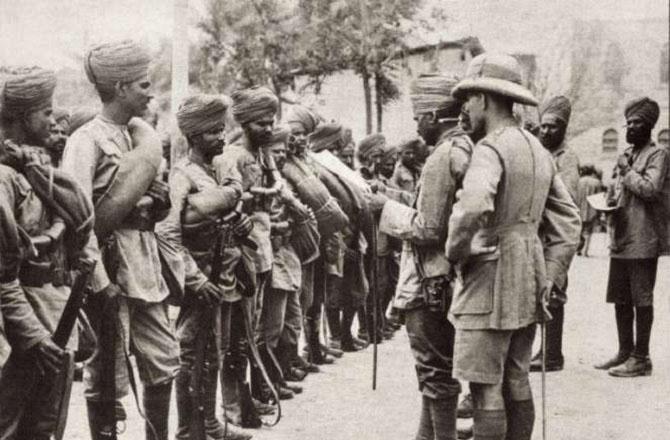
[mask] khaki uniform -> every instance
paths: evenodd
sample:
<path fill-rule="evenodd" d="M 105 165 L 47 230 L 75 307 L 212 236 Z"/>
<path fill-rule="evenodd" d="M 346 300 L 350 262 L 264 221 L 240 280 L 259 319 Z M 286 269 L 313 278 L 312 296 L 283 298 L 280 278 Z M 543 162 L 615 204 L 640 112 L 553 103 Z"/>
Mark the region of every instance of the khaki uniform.
<path fill-rule="evenodd" d="M 92 281 L 93 291 L 101 290 L 114 281 L 124 293 L 119 300 L 118 323 L 122 339 L 116 345 L 115 363 L 116 385 L 116 396 L 121 397 L 128 394 L 128 381 L 125 354 L 131 352 L 136 356 L 141 381 L 147 386 L 164 384 L 172 380 L 178 370 L 178 345 L 169 321 L 167 301 L 170 292 L 161 272 L 161 265 L 155 233 L 151 228 L 139 228 L 133 225 L 133 212 L 110 236 L 116 250 L 110 256 L 116 264 L 115 273 L 109 272 L 110 268 L 102 264 L 101 244 L 93 233 L 86 249 L 88 254 L 96 258 L 99 263 L 95 268 Z M 99 115 L 80 128 L 68 139 L 63 157 L 62 168 L 77 180 L 95 204 L 112 184 L 122 156 L 133 148 L 127 126 L 115 124 Z M 86 399 L 93 401 L 101 401 L 100 378 L 102 366 L 101 350 L 97 350 L 85 369 Z"/>
<path fill-rule="evenodd" d="M 58 415 L 56 406 L 63 390 L 55 389 L 55 374 L 44 375 L 36 367 L 36 359 L 30 351 L 35 345 L 53 334 L 67 302 L 71 288 L 63 285 L 54 285 L 57 273 L 62 274 L 64 268 L 56 267 L 54 255 L 60 255 L 64 250 L 58 249 L 54 252 L 25 259 L 21 263 L 18 280 L 3 284 L 0 293 L 0 304 L 7 323 L 7 336 L 14 349 L 0 379 L 0 438 L 9 439 L 47 435 L 53 432 Z M 0 164 L 0 199 L 7 201 L 16 225 L 30 236 L 44 235 L 54 219 L 24 176 Z M 73 352 L 77 345 L 77 337 L 71 337 L 66 348 Z M 37 396 L 32 394 L 39 380 L 44 392 Z M 64 370 L 74 369 L 74 363 L 62 366 Z M 59 248 L 63 246 L 60 241 Z"/>
<path fill-rule="evenodd" d="M 442 247 L 448 233 L 448 219 L 451 213 L 456 194 L 469 163 L 473 146 L 471 141 L 461 130 L 453 129 L 444 134 L 423 168 L 417 189 L 417 197 L 413 208 L 391 200 L 386 203 L 381 213 L 380 230 L 403 241 L 400 269 L 394 306 L 404 311 L 411 347 L 415 358 L 419 387 L 424 395 L 433 399 L 441 399 L 460 393 L 460 384 L 452 377 L 452 364 L 454 329 L 442 312 L 430 310 L 425 304 L 422 287 L 423 283 L 449 275 L 449 267 Z"/>
<path fill-rule="evenodd" d="M 451 310 L 451 319 L 456 328 L 455 361 L 455 377 L 472 382 L 495 384 L 500 383 L 505 373 L 510 380 L 517 380 L 523 396 L 516 396 L 515 401 L 530 397 L 528 370 L 535 323 L 538 319 L 538 301 L 548 280 L 559 286 L 565 283 L 567 269 L 578 244 L 580 228 L 579 213 L 557 171 L 550 155 L 531 134 L 517 127 L 506 127 L 493 132 L 480 141 L 474 150 L 470 167 L 465 177 L 460 200 L 455 204 L 449 224 L 449 234 L 446 245 L 446 254 L 449 260 L 459 264 L 462 287 L 456 292 Z"/>
<path fill-rule="evenodd" d="M 575 152 L 567 146 L 564 141 L 552 154 L 557 168 L 558 174 L 563 181 L 575 204 L 578 198 L 579 188 L 579 159 Z"/>

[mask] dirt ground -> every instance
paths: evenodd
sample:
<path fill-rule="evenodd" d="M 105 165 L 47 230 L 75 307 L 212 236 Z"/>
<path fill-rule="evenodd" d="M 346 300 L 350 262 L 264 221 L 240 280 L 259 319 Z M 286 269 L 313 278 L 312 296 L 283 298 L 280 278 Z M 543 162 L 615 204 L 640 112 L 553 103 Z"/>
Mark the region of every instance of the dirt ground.
<path fill-rule="evenodd" d="M 564 371 L 547 374 L 547 390 L 548 438 L 554 440 L 661 440 L 670 438 L 670 326 L 670 259 L 662 259 L 659 265 L 655 303 L 656 309 L 651 345 L 651 355 L 655 370 L 650 377 L 627 379 L 613 378 L 591 365 L 614 354 L 617 348 L 613 307 L 604 302 L 608 265 L 605 236 L 601 234 L 593 240 L 593 258 L 576 257 L 570 272 L 569 300 L 566 311 L 564 343 L 565 367 Z M 312 439 L 335 440 L 413 440 L 420 407 L 420 400 L 407 339 L 403 328 L 393 339 L 379 346 L 379 364 L 377 390 L 371 390 L 372 368 L 372 349 L 346 355 L 334 365 L 322 367 L 322 373 L 309 376 L 302 384 L 306 391 L 292 400 L 282 402 L 283 418 L 277 427 L 255 430 L 254 438 L 260 440 L 293 440 Z M 65 439 L 89 439 L 81 383 L 74 386 L 69 420 Z M 127 431 L 119 438 L 144 439 L 142 423 L 132 402 L 127 398 L 125 402 L 129 415 Z M 537 416 L 533 440 L 541 440 L 540 374 L 532 374 Z M 170 420 L 172 436 L 176 422 L 176 410 L 173 404 Z M 460 420 L 459 424 L 469 424 L 469 420 Z"/>

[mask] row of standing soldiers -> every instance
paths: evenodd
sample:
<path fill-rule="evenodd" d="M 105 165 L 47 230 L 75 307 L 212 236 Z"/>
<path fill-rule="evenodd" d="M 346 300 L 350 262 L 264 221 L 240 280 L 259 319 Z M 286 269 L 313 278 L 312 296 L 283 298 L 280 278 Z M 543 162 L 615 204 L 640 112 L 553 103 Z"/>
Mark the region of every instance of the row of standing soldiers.
<path fill-rule="evenodd" d="M 126 412 L 118 400 L 136 390 L 132 358 L 139 374 L 146 439 L 167 439 L 171 390 L 175 382 L 179 420 L 177 438 L 250 438 L 249 434 L 222 425 L 216 417 L 216 389 L 220 381 L 225 419 L 248 429 L 262 425 L 261 415 L 280 412 L 269 405 L 302 390 L 288 381 L 300 379 L 343 351 L 355 351 L 390 334 L 395 320 L 406 323 L 423 401 L 417 439 L 455 439 L 459 379 L 471 383 L 475 439 L 530 439 L 535 410 L 528 378 L 536 323 L 555 315 L 560 339 L 567 270 L 579 243 L 580 217 L 564 168 L 565 101 L 561 98 L 547 104 L 538 138 L 521 128 L 512 104 L 538 105 L 521 83 L 518 63 L 507 55 L 484 54 L 473 59 L 464 79 L 447 74 L 419 76 L 410 91 L 419 137 L 400 143 L 400 151 L 386 146 L 383 134 L 368 135 L 358 146 L 359 175 L 354 174 L 351 136 L 340 124 L 325 122 L 309 109 L 295 106 L 286 127 L 274 128 L 278 97 L 262 86 L 233 92 L 231 105 L 219 96 L 198 95 L 187 98 L 177 110 L 177 122 L 190 147 L 187 156 L 173 166 L 165 182 L 160 137 L 140 118 L 151 100 L 148 51 L 130 40 L 96 46 L 86 54 L 84 68 L 102 100 L 102 110 L 70 135 L 63 151 L 54 140 L 52 105 L 55 75 L 42 69 L 17 70 L 3 85 L 2 218 L 0 370 L 0 439 L 63 438 L 75 354 L 86 359 L 84 378 L 89 425 L 93 439 L 114 438 Z M 78 315 L 81 328 L 92 327 L 62 340 L 55 338 L 67 313 Z M 68 308 L 82 278 L 87 281 L 86 314 Z M 241 127 L 239 138 L 230 146 L 225 141 L 227 111 Z M 320 330 L 324 307 L 331 338 L 323 345 Z M 301 329 L 305 330 L 307 360 L 297 355 Z M 84 353 L 77 334 L 93 339 L 91 353 Z M 175 325 L 170 318 L 170 304 L 181 307 Z M 359 313 L 359 338 L 351 333 L 355 314 Z M 393 299 L 390 320 L 383 316 Z"/>

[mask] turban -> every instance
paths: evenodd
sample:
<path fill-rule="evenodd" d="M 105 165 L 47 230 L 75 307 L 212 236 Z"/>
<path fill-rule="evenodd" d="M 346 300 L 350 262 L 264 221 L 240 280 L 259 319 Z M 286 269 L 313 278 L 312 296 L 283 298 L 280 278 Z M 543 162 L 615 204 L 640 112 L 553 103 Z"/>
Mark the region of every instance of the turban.
<path fill-rule="evenodd" d="M 374 152 L 382 150 L 386 144 L 386 140 L 384 135 L 380 133 L 375 133 L 368 136 L 361 140 L 358 146 L 358 156 L 362 159 L 366 159 L 371 156 Z"/>
<path fill-rule="evenodd" d="M 290 111 L 286 123 L 296 123 L 301 125 L 305 131 L 306 135 L 312 133 L 323 120 L 317 113 L 310 109 L 300 105 L 294 105 Z"/>
<path fill-rule="evenodd" d="M 310 147 L 313 152 L 317 152 L 328 149 L 342 138 L 342 131 L 343 129 L 341 125 L 337 123 L 325 123 L 318 126 L 314 132 L 310 134 L 308 140 Z"/>
<path fill-rule="evenodd" d="M 657 102 L 647 97 L 635 99 L 627 104 L 624 112 L 626 119 L 636 116 L 641 118 L 649 127 L 653 127 L 658 120 L 660 112 L 659 106 Z"/>
<path fill-rule="evenodd" d="M 452 90 L 458 82 L 458 78 L 454 75 L 448 74 L 443 75 L 439 74 L 425 74 L 420 76 L 410 84 L 410 98 L 414 114 L 419 115 L 432 112 L 445 111 L 446 115 L 457 117 L 460 112 L 461 103 L 452 96 Z"/>
<path fill-rule="evenodd" d="M 21 68 L 13 72 L 5 81 L 2 92 L 2 109 L 3 115 L 8 116 L 15 114 L 23 114 L 38 110 L 52 103 L 52 98 L 56 84 L 56 77 L 53 71 L 37 68 Z"/>
<path fill-rule="evenodd" d="M 201 134 L 217 128 L 223 128 L 225 122 L 224 120 L 227 107 L 224 101 L 218 96 L 201 94 L 188 97 L 180 105 L 176 115 L 178 125 L 180 130 L 184 136 L 191 136 Z"/>
<path fill-rule="evenodd" d="M 97 109 L 90 107 L 81 107 L 74 110 L 70 118 L 70 126 L 69 133 L 70 135 L 76 131 L 79 128 L 91 120 L 97 115 L 98 111 Z"/>
<path fill-rule="evenodd" d="M 383 161 L 385 162 L 398 154 L 398 148 L 394 146 L 390 146 L 388 147 L 383 149 Z"/>
<path fill-rule="evenodd" d="M 411 151 L 418 154 L 422 148 L 424 143 L 423 139 L 419 137 L 412 137 L 402 140 L 398 145 L 398 150 L 401 152 L 407 151 Z"/>
<path fill-rule="evenodd" d="M 85 57 L 84 68 L 89 81 L 98 86 L 113 86 L 117 83 L 129 83 L 142 78 L 147 75 L 151 58 L 147 49 L 138 43 L 131 40 L 125 40 L 116 42 L 97 45 L 89 49 Z"/>
<path fill-rule="evenodd" d="M 235 120 L 240 124 L 245 124 L 252 121 L 260 119 L 267 115 L 273 115 L 277 112 L 278 104 L 278 100 L 274 93 L 266 87 L 258 86 L 236 91 L 232 95 L 233 104 L 232 111 Z"/>
<path fill-rule="evenodd" d="M 70 118 L 70 114 L 68 110 L 64 108 L 57 108 L 53 110 L 53 114 L 54 118 L 57 123 L 62 120 L 66 120 L 69 124 Z"/>
<path fill-rule="evenodd" d="M 566 126 L 569 122 L 570 117 L 571 113 L 571 105 L 570 101 L 567 97 L 563 96 L 555 96 L 544 103 L 544 104 L 540 112 L 541 115 L 550 114 L 555 116 L 562 121 Z"/>

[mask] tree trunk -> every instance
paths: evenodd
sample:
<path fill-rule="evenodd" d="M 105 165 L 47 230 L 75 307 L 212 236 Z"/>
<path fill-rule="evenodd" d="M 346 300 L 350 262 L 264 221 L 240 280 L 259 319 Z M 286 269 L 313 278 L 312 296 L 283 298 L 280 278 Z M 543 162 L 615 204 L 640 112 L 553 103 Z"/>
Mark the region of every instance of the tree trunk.
<path fill-rule="evenodd" d="M 375 73 L 375 88 L 376 108 L 376 112 L 377 132 L 382 132 L 383 110 L 383 106 L 381 84 L 381 76 L 379 73 Z"/>
<path fill-rule="evenodd" d="M 372 134 L 372 100 L 370 82 L 370 74 L 366 71 L 362 73 L 363 83 L 365 103 L 366 123 L 366 134 Z"/>

